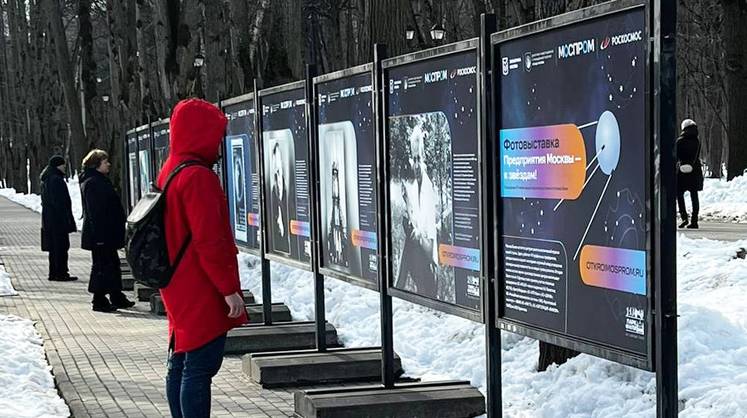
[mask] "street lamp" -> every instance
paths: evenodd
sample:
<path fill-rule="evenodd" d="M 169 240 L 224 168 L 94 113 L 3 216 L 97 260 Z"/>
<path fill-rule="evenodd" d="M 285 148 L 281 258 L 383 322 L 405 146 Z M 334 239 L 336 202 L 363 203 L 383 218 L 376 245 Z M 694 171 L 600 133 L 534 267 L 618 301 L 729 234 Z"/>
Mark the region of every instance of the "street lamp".
<path fill-rule="evenodd" d="M 193 64 L 195 68 L 201 68 L 204 64 L 205 57 L 202 54 L 198 53 L 194 58 L 194 64 Z"/>
<path fill-rule="evenodd" d="M 440 41 L 444 39 L 445 33 L 446 32 L 442 25 L 440 23 L 436 23 L 438 24 L 433 25 L 430 31 L 430 35 L 432 39 L 436 41 Z"/>
<path fill-rule="evenodd" d="M 415 30 L 413 26 L 412 25 L 408 25 L 406 29 L 406 38 L 407 40 L 411 40 L 413 39 L 415 34 Z"/>
<path fill-rule="evenodd" d="M 108 94 L 104 94 L 103 96 L 102 94 L 102 100 L 104 103 L 108 103 L 110 99 L 110 96 Z"/>

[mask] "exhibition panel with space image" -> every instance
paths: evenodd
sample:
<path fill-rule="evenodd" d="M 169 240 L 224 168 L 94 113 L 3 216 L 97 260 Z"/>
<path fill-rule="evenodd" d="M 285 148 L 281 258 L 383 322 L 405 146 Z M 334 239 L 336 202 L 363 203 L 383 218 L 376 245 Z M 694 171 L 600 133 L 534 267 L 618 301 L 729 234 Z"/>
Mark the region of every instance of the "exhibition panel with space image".
<path fill-rule="evenodd" d="M 644 358 L 650 354 L 651 319 L 650 228 L 650 151 L 647 115 L 647 60 L 645 8 L 638 8 L 504 41 L 496 45 L 496 67 L 500 99 L 497 144 L 501 183 L 503 244 L 498 257 L 505 267 L 501 278 L 503 319 L 561 337 Z"/>
<path fill-rule="evenodd" d="M 309 156 L 306 120 L 305 82 L 299 82 L 271 89 L 260 93 L 262 138 L 264 165 L 264 199 L 267 219 L 263 223 L 267 233 L 267 246 L 266 253 L 297 263 L 301 267 L 310 268 L 311 252 L 311 232 L 308 155 Z"/>
<path fill-rule="evenodd" d="M 411 294 L 465 311 L 474 319 L 480 319 L 481 305 L 481 228 L 478 106 L 479 94 L 477 74 L 477 43 L 469 41 L 465 50 L 421 60 L 396 62 L 387 69 L 386 121 L 389 174 L 388 184 L 390 197 L 388 210 L 391 228 L 393 275 L 389 286 L 406 294 Z"/>
<path fill-rule="evenodd" d="M 255 110 L 253 95 L 248 95 L 225 102 L 223 108 L 228 120 L 225 141 L 224 154 L 226 177 L 226 192 L 228 199 L 231 224 L 235 239 L 238 245 L 251 250 L 259 251 L 261 239 L 260 222 L 260 199 L 258 150 L 256 138 Z"/>
<path fill-rule="evenodd" d="M 371 69 L 369 65 L 361 67 L 362 73 L 321 82 L 316 85 L 319 149 L 319 186 L 321 225 L 321 266 L 343 276 L 349 276 L 355 282 L 370 288 L 378 288 L 377 225 L 377 195 L 375 125 L 373 119 L 373 94 Z"/>

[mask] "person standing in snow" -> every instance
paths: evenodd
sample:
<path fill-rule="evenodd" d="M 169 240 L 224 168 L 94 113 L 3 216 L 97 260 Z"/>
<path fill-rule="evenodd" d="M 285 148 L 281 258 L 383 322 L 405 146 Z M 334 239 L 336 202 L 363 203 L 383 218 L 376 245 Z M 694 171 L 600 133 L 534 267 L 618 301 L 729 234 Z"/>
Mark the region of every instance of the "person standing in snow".
<path fill-rule="evenodd" d="M 212 379 L 221 368 L 227 331 L 248 321 L 243 299 L 238 272 L 237 251 L 230 226 L 227 201 L 218 177 L 211 168 L 217 160 L 227 123 L 225 115 L 215 106 L 200 99 L 188 99 L 178 103 L 173 110 L 170 122 L 170 153 L 159 175 L 158 184 L 162 189 L 172 171 L 181 164 L 189 161 L 198 163 L 184 168 L 171 180 L 166 197 L 164 220 L 168 252 L 172 263 L 186 242 L 186 250 L 168 285 L 160 291 L 167 314 L 169 329 L 169 350 L 166 383 L 167 397 L 172 417 L 210 417 Z"/>
<path fill-rule="evenodd" d="M 698 192 L 703 190 L 704 178 L 700 157 L 700 142 L 698 136 L 698 129 L 696 123 L 691 119 L 685 119 L 681 125 L 682 132 L 676 142 L 676 150 L 678 171 L 677 175 L 678 189 L 678 206 L 680 215 L 682 222 L 679 226 L 681 228 L 697 229 L 698 225 L 699 203 Z M 684 193 L 689 191 L 692 204 L 692 215 L 689 219 L 685 204 Z"/>
<path fill-rule="evenodd" d="M 78 278 L 69 275 L 68 264 L 68 251 L 70 247 L 69 234 L 77 231 L 76 223 L 73 216 L 70 195 L 64 177 L 66 166 L 65 159 L 58 155 L 51 157 L 48 164 L 43 170 L 40 177 L 41 185 L 42 218 L 41 241 L 42 251 L 49 252 L 49 270 L 48 281 L 74 281 Z"/>
<path fill-rule="evenodd" d="M 118 249 L 124 248 L 126 216 L 120 200 L 108 176 L 111 164 L 105 151 L 94 149 L 87 154 L 83 161 L 83 172 L 79 175 L 82 199 L 84 219 L 81 241 L 82 248 L 92 252 L 92 264 L 88 291 L 93 294 L 93 310 L 100 312 L 111 312 L 132 307 L 135 303 L 128 300 L 122 292 L 122 280 Z"/>

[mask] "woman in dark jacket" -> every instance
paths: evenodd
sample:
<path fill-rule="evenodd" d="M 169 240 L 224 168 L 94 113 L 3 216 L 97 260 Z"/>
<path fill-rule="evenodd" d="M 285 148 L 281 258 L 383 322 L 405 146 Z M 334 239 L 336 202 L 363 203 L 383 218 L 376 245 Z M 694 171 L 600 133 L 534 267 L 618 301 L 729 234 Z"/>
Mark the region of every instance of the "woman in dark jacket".
<path fill-rule="evenodd" d="M 42 251 L 49 252 L 49 273 L 48 280 L 53 281 L 74 281 L 78 278 L 69 275 L 68 264 L 68 251 L 70 246 L 69 235 L 77 230 L 72 212 L 70 196 L 64 179 L 65 161 L 62 156 L 53 156 L 41 174 L 42 232 Z"/>
<path fill-rule="evenodd" d="M 700 142 L 698 136 L 698 131 L 696 123 L 690 119 L 686 119 L 681 124 L 682 132 L 676 143 L 676 150 L 678 165 L 678 207 L 682 222 L 679 226 L 681 228 L 686 227 L 690 229 L 698 229 L 699 200 L 697 192 L 703 190 L 704 179 L 701 162 L 699 157 L 700 153 Z M 692 203 L 692 217 L 688 220 L 688 214 L 686 209 L 684 196 L 685 192 L 689 192 Z"/>
<path fill-rule="evenodd" d="M 134 306 L 134 302 L 129 301 L 123 293 L 119 258 L 117 250 L 124 247 L 126 217 L 119 198 L 107 176 L 111 166 L 106 152 L 94 148 L 83 160 L 83 172 L 80 176 L 84 218 L 81 240 L 82 248 L 92 252 L 92 266 L 88 291 L 93 294 L 93 311 L 112 312 L 120 308 L 128 308 Z M 106 296 L 110 296 L 111 302 Z"/>

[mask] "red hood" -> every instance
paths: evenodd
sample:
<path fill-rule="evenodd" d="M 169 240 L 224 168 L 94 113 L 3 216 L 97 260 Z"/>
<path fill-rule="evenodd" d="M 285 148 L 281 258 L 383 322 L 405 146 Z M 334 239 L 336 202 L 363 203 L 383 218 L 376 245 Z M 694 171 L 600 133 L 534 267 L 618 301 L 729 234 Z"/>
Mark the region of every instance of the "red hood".
<path fill-rule="evenodd" d="M 190 159 L 197 159 L 208 165 L 212 165 L 217 159 L 221 142 L 222 142 L 228 120 L 219 108 L 208 102 L 198 99 L 187 99 L 179 102 L 174 108 L 170 120 L 170 154 L 169 159 L 174 159 L 177 163 Z"/>

